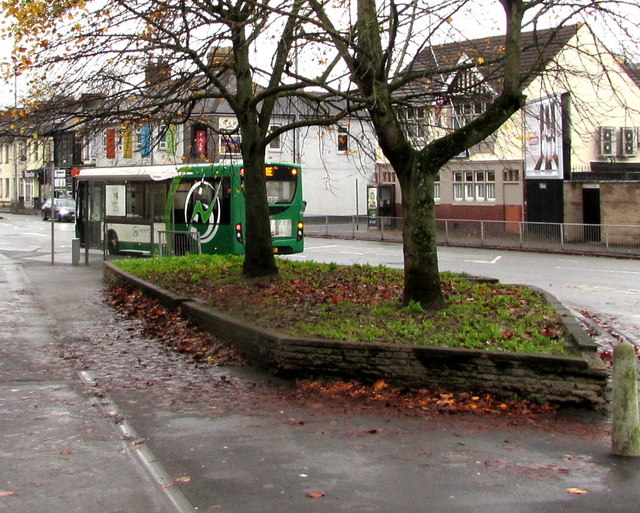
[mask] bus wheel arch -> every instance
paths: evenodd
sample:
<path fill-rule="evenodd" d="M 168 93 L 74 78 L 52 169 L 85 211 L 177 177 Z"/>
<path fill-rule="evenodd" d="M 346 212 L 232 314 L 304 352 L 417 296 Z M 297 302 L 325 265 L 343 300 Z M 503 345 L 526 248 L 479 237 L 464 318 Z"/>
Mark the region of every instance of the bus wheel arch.
<path fill-rule="evenodd" d="M 120 253 L 119 246 L 119 240 L 116 231 L 110 228 L 107 233 L 107 250 L 110 255 L 117 255 Z"/>

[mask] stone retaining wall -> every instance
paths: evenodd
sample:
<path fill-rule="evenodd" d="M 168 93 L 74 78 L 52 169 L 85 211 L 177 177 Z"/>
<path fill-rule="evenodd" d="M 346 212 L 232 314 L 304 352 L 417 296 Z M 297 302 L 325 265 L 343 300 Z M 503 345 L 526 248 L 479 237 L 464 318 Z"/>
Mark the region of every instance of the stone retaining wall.
<path fill-rule="evenodd" d="M 608 375 L 593 343 L 570 313 L 552 297 L 547 294 L 547 299 L 552 302 L 563 319 L 576 352 L 576 357 L 560 357 L 420 346 L 346 342 L 295 338 L 269 329 L 259 328 L 216 310 L 200 301 L 174 295 L 125 272 L 106 261 L 104 269 L 105 281 L 110 285 L 140 289 L 169 307 L 181 307 L 185 315 L 212 335 L 236 345 L 254 363 L 275 373 L 290 376 L 331 376 L 368 381 L 381 378 L 392 384 L 414 388 L 429 388 L 449 391 L 486 392 L 501 397 L 510 398 L 514 396 L 537 398 L 554 402 L 596 406 L 604 403 Z"/>

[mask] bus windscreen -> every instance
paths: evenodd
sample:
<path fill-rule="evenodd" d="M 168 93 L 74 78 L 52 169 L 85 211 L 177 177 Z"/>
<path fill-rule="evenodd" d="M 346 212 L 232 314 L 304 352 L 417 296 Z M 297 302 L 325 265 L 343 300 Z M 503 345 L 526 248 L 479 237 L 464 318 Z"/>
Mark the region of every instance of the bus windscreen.
<path fill-rule="evenodd" d="M 268 204 L 289 204 L 293 201 L 296 191 L 298 168 L 287 166 L 266 166 L 265 171 L 266 177 L 267 199 Z"/>

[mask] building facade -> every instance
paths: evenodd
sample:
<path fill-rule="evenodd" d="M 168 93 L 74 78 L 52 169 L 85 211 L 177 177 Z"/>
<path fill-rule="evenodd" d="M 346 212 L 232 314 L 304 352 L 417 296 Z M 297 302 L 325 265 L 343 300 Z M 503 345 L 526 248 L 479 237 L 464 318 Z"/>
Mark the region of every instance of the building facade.
<path fill-rule="evenodd" d="M 555 30 L 538 32 L 536 37 L 545 42 L 545 70 L 530 77 L 525 86 L 526 105 L 489 138 L 453 159 L 441 170 L 435 188 L 436 214 L 439 219 L 461 219 L 540 222 L 549 223 L 640 224 L 640 211 L 637 206 L 640 177 L 639 137 L 640 131 L 640 80 L 600 44 L 586 25 L 576 25 Z M 404 115 L 409 134 L 415 137 L 417 145 L 428 143 L 429 139 L 461 126 L 484 111 L 486 98 L 492 94 L 491 80 L 478 68 L 458 72 L 442 79 L 450 96 L 411 110 Z M 472 61 L 503 42 L 500 37 L 429 48 L 416 58 L 426 60 L 425 66 L 438 62 Z M 380 157 L 376 166 L 377 185 L 394 204 L 390 215 L 402 215 L 400 192 L 390 166 Z M 539 50 L 532 43 L 522 57 L 529 64 Z M 456 83 L 465 84 L 464 93 L 456 95 Z"/>

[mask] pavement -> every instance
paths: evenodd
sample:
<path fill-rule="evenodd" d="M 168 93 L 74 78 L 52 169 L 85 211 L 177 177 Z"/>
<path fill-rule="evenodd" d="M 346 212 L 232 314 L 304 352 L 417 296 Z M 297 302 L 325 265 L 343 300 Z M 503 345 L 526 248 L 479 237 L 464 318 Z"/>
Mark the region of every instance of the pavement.
<path fill-rule="evenodd" d="M 612 457 L 607 416 L 568 411 L 551 420 L 408 414 L 393 409 L 327 403 L 321 397 L 292 395 L 290 384 L 249 367 L 226 368 L 199 365 L 144 338 L 135 322 L 123 319 L 103 302 L 102 261 L 94 256 L 88 265 L 71 265 L 69 254 L 57 256 L 53 265 L 45 254 L 37 258 L 14 260 L 0 254 L 0 512 L 23 513 L 163 513 L 207 511 L 242 513 L 298 512 L 302 513 L 535 512 L 599 512 L 636 513 L 640 510 L 640 459 Z"/>

